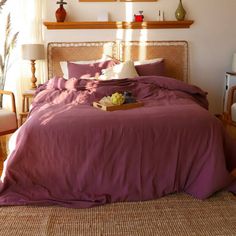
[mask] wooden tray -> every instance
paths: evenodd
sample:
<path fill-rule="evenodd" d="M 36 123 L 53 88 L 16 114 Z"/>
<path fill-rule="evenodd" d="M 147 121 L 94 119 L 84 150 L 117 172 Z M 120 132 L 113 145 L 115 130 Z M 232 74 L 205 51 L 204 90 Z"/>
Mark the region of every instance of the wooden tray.
<path fill-rule="evenodd" d="M 136 108 L 140 107 L 144 105 L 142 102 L 129 103 L 120 105 L 115 105 L 107 106 L 103 105 L 98 102 L 93 102 L 93 106 L 102 110 L 107 111 L 125 110 L 129 109 Z"/>

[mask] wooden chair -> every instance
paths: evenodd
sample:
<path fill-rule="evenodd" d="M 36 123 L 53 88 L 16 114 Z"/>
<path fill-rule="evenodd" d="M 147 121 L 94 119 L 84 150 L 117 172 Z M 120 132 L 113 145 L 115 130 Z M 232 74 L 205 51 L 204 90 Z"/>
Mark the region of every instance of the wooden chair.
<path fill-rule="evenodd" d="M 11 110 L 3 109 L 0 108 L 0 136 L 12 133 L 17 130 L 18 126 L 17 121 L 16 107 L 15 102 L 15 98 L 13 93 L 9 91 L 1 90 L 0 91 L 0 96 L 3 95 L 7 95 L 11 97 L 12 107 L 12 109 Z"/>
<path fill-rule="evenodd" d="M 235 98 L 236 94 L 236 86 L 232 86 L 229 91 L 227 101 L 227 112 L 226 117 L 229 123 L 235 126 L 236 126 L 236 102 L 234 98 Z"/>

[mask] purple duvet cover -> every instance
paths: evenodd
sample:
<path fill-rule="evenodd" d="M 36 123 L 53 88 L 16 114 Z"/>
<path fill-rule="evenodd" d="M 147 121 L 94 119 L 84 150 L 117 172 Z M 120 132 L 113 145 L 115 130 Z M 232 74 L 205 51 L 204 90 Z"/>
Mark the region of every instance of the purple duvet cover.
<path fill-rule="evenodd" d="M 175 192 L 185 192 L 203 200 L 219 190 L 226 189 L 236 193 L 236 183 L 230 173 L 236 166 L 236 143 L 228 137 L 223 128 L 220 121 L 207 111 L 207 105 L 206 94 L 201 89 L 167 77 L 147 77 L 132 79 L 104 81 L 72 79 L 66 82 L 63 78 L 55 78 L 38 88 L 28 120 L 24 124 L 14 135 L 11 140 L 12 150 L 4 165 L 4 171 L 1 179 L 0 192 L 0 205 L 13 205 L 36 204 L 41 205 L 58 204 L 63 206 L 81 208 L 121 201 L 139 201 L 153 199 Z M 115 92 L 131 91 L 137 99 L 144 102 L 144 107 L 134 109 L 106 112 L 92 107 L 91 103 Z"/>

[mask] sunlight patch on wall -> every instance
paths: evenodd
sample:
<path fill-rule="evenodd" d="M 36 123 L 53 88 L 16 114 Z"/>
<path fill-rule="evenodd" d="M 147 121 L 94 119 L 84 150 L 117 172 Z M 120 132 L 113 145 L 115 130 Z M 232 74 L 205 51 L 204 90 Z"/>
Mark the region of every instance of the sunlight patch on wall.
<path fill-rule="evenodd" d="M 117 29 L 116 34 L 116 39 L 119 40 L 123 40 L 124 32 L 124 30 L 122 29 Z"/>
<path fill-rule="evenodd" d="M 139 53 L 139 60 L 145 60 L 146 58 L 147 50 L 146 52 L 146 47 L 144 44 L 140 46 Z M 147 41 L 148 37 L 148 33 L 147 29 L 143 29 L 141 30 L 140 31 L 139 41 L 141 42 L 143 42 Z"/>
<path fill-rule="evenodd" d="M 127 45 L 125 48 L 124 57 L 125 55 L 126 60 L 130 60 L 131 58 L 131 47 Z M 132 41 L 132 36 L 133 30 L 129 29 L 130 30 L 126 30 L 125 39 L 125 41 Z"/>
<path fill-rule="evenodd" d="M 126 16 L 125 14 L 126 18 L 125 16 L 125 21 L 130 22 L 134 21 L 133 20 L 133 14 L 134 16 L 133 9 L 133 4 L 132 2 L 129 2 L 125 3 L 125 8 Z"/>

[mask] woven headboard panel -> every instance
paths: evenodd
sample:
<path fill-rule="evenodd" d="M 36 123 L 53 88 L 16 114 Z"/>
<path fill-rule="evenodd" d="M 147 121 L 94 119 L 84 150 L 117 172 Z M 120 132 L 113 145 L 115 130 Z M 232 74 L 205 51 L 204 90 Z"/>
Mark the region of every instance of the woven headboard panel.
<path fill-rule="evenodd" d="M 94 60 L 102 58 L 102 55 L 109 55 L 118 59 L 122 61 L 131 60 L 142 60 L 155 58 L 160 57 L 165 59 L 166 70 L 167 72 L 167 76 L 173 77 L 179 80 L 188 81 L 188 43 L 185 41 L 150 41 L 144 42 L 132 41 L 128 42 L 119 41 L 115 42 L 87 42 L 69 43 L 65 42 L 61 43 L 48 43 L 48 77 L 51 78 L 55 75 L 62 75 L 59 62 L 62 61 L 85 61 Z"/>
<path fill-rule="evenodd" d="M 102 58 L 103 54 L 111 56 L 116 56 L 114 51 L 112 50 L 115 50 L 115 42 L 79 42 L 73 43 L 65 42 L 61 43 L 55 42 L 57 43 L 53 42 L 48 44 L 48 50 L 47 48 L 48 58 L 48 77 L 49 79 L 53 77 L 55 75 L 62 75 L 62 72 L 60 66 L 60 61 L 85 61 L 94 60 Z"/>
<path fill-rule="evenodd" d="M 166 74 L 167 76 L 175 78 L 179 80 L 188 81 L 188 45 L 186 41 L 151 41 L 143 42 L 134 41 L 130 42 L 119 42 L 119 58 L 123 61 L 132 60 L 136 61 L 137 60 L 142 60 L 156 58 L 164 58 L 165 60 Z"/>

